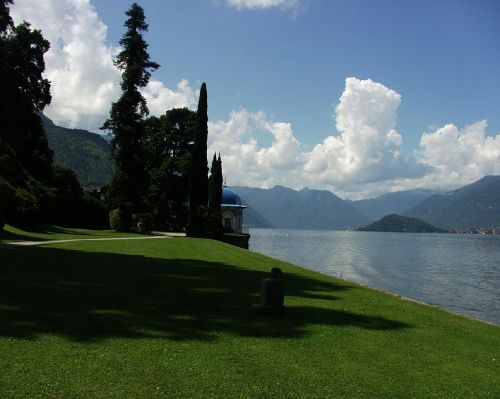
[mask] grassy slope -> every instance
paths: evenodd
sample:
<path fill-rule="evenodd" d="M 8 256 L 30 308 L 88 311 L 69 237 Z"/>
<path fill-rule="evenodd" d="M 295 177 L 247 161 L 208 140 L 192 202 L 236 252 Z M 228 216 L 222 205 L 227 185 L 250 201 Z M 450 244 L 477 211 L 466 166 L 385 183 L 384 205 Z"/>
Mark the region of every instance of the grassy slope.
<path fill-rule="evenodd" d="M 475 321 L 312 272 L 250 252 L 212 241 L 182 238 L 160 240 L 78 242 L 0 251 L 0 398 L 140 398 L 326 398 L 347 397 L 500 398 L 500 331 L 498 327 Z M 250 306 L 258 300 L 259 282 L 274 265 L 285 271 L 288 310 L 284 317 L 274 318 L 256 317 Z"/>
<path fill-rule="evenodd" d="M 13 226 L 5 225 L 0 237 L 0 242 L 25 241 L 43 241 L 52 240 L 100 238 L 125 237 L 138 237 L 143 235 L 132 233 L 118 233 L 111 230 L 92 230 L 76 228 L 68 228 L 49 225 L 43 226 L 40 230 L 35 232 L 22 230 Z"/>

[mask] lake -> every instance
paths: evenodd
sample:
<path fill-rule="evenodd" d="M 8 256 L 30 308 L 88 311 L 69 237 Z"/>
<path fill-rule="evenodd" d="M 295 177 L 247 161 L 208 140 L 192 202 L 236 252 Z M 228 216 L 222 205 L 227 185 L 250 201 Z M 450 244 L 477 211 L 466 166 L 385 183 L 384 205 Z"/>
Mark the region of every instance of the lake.
<path fill-rule="evenodd" d="M 275 229 L 250 229 L 250 250 L 306 267 L 323 273 L 383 290 L 487 321 L 500 324 L 500 236 L 483 235 L 432 234 L 392 233 L 340 231 L 281 230 Z"/>

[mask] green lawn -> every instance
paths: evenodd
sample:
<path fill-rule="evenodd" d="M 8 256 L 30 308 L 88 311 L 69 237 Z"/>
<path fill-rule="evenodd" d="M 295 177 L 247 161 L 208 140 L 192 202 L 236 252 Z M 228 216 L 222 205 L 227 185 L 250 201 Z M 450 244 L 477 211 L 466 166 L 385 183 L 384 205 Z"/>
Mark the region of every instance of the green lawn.
<path fill-rule="evenodd" d="M 135 233 L 118 233 L 111 230 L 94 230 L 75 228 L 67 228 L 48 225 L 43 226 L 37 231 L 25 231 L 10 225 L 6 225 L 0 237 L 0 242 L 25 241 L 43 241 L 50 240 L 98 238 L 127 237 L 138 237 L 142 235 Z"/>
<path fill-rule="evenodd" d="M 53 244 L 35 247 L 0 250 L 0 398 L 383 398 L 500 398 L 500 328 L 326 276 L 218 242 L 184 237 L 159 240 L 115 241 L 88 241 Z M 251 307 L 258 299 L 260 281 L 275 265 L 285 270 L 287 314 L 273 318 L 255 315 Z"/>

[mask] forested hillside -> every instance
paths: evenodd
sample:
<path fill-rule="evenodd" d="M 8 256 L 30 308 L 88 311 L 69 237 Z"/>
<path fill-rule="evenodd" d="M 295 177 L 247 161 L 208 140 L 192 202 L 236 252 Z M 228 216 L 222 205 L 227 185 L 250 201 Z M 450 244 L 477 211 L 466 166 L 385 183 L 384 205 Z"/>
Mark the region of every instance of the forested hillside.
<path fill-rule="evenodd" d="M 375 222 L 365 227 L 359 228 L 360 231 L 389 232 L 397 232 L 420 233 L 427 233 L 444 232 L 444 231 L 435 227 L 424 221 L 417 218 L 413 218 L 402 216 L 395 214 L 390 214 Z"/>
<path fill-rule="evenodd" d="M 405 214 L 407 216 L 419 218 L 440 228 L 453 229 L 459 229 L 475 227 L 491 227 L 500 226 L 500 176 L 485 176 L 485 177 L 471 184 L 445 194 L 432 196 L 415 207 Z"/>
<path fill-rule="evenodd" d="M 114 164 L 110 156 L 110 144 L 100 135 L 85 130 L 64 128 L 56 125 L 49 119 L 43 116 L 42 118 L 50 147 L 54 152 L 54 161 L 59 164 L 74 170 L 78 177 L 80 182 L 83 187 L 100 187 L 109 183 L 112 177 L 114 170 Z"/>

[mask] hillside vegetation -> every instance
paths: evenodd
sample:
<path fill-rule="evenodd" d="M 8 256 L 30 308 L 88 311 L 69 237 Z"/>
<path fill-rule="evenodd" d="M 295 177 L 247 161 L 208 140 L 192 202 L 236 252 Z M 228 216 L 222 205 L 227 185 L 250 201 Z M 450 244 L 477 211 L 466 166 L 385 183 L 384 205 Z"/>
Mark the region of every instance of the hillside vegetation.
<path fill-rule="evenodd" d="M 83 187 L 100 187 L 110 183 L 114 170 L 114 164 L 110 156 L 110 145 L 102 136 L 85 130 L 64 128 L 56 125 L 48 118 L 43 117 L 44 127 L 48 137 L 49 146 L 54 152 L 54 159 L 57 163 L 74 170 L 80 182 Z"/>
<path fill-rule="evenodd" d="M 406 217 L 394 214 L 390 214 L 371 224 L 360 228 L 358 230 L 363 231 L 392 232 L 424 233 L 444 232 L 444 230 L 439 229 L 420 219 Z"/>
<path fill-rule="evenodd" d="M 486 176 L 478 181 L 453 191 L 440 195 L 434 195 L 416 206 L 404 215 L 419 218 L 440 228 L 455 229 L 474 227 L 489 227 L 500 226 L 500 176 Z"/>

